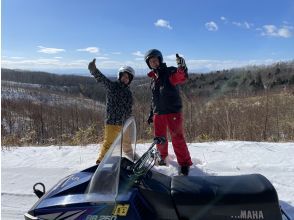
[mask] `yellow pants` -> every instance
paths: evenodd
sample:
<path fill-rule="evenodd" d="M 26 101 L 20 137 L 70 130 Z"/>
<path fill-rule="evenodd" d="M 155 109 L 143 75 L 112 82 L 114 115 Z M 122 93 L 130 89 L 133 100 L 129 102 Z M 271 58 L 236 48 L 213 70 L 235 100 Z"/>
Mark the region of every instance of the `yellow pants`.
<path fill-rule="evenodd" d="M 96 161 L 96 163 L 100 163 L 103 158 L 118 135 L 121 132 L 122 126 L 118 125 L 105 125 L 104 132 L 104 139 L 103 144 L 100 150 L 98 158 Z M 131 145 L 130 134 L 129 129 L 127 129 L 123 137 L 123 151 L 127 156 L 131 156 L 133 153 L 132 147 Z"/>

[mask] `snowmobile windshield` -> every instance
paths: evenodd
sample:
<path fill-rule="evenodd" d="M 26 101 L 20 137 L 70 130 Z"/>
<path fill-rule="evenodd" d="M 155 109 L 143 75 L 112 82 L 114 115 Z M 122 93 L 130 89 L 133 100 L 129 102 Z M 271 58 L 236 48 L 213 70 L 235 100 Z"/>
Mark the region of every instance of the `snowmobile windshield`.
<path fill-rule="evenodd" d="M 99 201 L 111 202 L 115 202 L 118 192 L 119 183 L 120 169 L 121 158 L 126 157 L 132 161 L 134 161 L 135 154 L 136 140 L 136 126 L 135 122 L 134 117 L 130 117 L 125 123 L 122 130 L 113 143 L 104 158 L 99 165 L 92 178 L 89 184 L 87 193 L 88 201 L 94 202 Z"/>

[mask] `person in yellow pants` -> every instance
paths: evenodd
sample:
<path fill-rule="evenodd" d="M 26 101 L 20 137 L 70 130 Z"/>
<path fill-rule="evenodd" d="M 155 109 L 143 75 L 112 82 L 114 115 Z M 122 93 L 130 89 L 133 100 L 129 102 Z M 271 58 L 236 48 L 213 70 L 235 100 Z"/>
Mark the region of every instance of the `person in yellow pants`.
<path fill-rule="evenodd" d="M 100 163 L 104 156 L 107 152 L 111 145 L 115 139 L 119 134 L 121 132 L 122 126 L 116 125 L 105 125 L 104 134 L 104 141 L 102 146 L 97 160 L 96 163 Z M 131 159 L 133 159 L 133 149 L 131 145 L 130 134 L 129 129 L 128 129 L 124 132 L 123 139 L 123 154 Z"/>
<path fill-rule="evenodd" d="M 118 135 L 122 128 L 122 126 L 118 125 L 107 125 L 106 123 L 104 130 L 104 139 L 103 144 L 100 150 L 98 158 L 96 162 L 96 163 L 100 163 L 104 156 L 107 152 L 113 142 Z"/>
<path fill-rule="evenodd" d="M 95 164 L 99 164 L 115 139 L 121 130 L 124 123 L 132 114 L 132 110 L 133 100 L 132 93 L 129 86 L 135 76 L 135 72 L 133 68 L 129 66 L 122 66 L 118 71 L 117 81 L 112 81 L 103 74 L 97 68 L 95 63 L 96 59 L 89 63 L 88 68 L 90 72 L 95 78 L 97 82 L 102 84 L 106 90 L 107 101 L 106 99 L 106 122 L 104 132 L 104 141 Z M 123 147 L 123 152 L 129 152 L 131 148 L 130 140 L 129 142 L 127 138 L 123 138 L 125 139 Z"/>

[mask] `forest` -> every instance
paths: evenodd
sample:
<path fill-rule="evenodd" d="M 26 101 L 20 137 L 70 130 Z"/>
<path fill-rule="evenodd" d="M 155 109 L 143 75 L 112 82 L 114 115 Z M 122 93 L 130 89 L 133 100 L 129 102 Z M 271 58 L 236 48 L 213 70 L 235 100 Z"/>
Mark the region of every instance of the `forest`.
<path fill-rule="evenodd" d="M 265 66 L 250 66 L 206 73 L 189 73 L 189 81 L 180 87 L 182 99 L 186 138 L 188 142 L 201 141 L 232 140 L 259 141 L 294 141 L 294 61 L 288 61 Z M 98 84 L 91 76 L 63 75 L 41 72 L 36 72 L 21 70 L 1 69 L 1 136 L 2 146 L 45 145 L 82 145 L 101 142 L 103 134 L 105 110 L 105 91 L 102 85 Z M 148 125 L 146 121 L 150 110 L 151 93 L 150 88 L 150 80 L 143 76 L 135 78 L 131 86 L 135 100 L 133 110 L 137 125 L 137 138 L 139 142 L 149 140 L 153 137 L 152 125 Z"/>

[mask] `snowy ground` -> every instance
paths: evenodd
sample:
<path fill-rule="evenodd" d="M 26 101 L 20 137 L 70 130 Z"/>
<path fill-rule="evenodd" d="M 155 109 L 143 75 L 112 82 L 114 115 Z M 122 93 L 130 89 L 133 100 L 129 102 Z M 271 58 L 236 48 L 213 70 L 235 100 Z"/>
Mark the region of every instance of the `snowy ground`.
<path fill-rule="evenodd" d="M 32 188 L 33 184 L 37 182 L 42 182 L 46 185 L 47 189 L 51 188 L 56 182 L 65 176 L 93 165 L 99 148 L 95 145 L 83 147 L 58 147 L 54 146 L 50 147 L 32 147 L 12 148 L 1 151 L 1 219 L 6 220 L 13 220 L 24 219 L 23 214 L 37 201 L 37 197 L 33 195 Z M 249 142 L 211 142 L 207 143 L 192 143 L 188 145 L 194 165 L 191 169 L 190 175 L 234 175 L 254 173 L 259 173 L 265 176 L 272 182 L 278 193 L 281 205 L 285 208 L 294 220 L 294 143 L 271 143 Z M 168 167 L 154 167 L 159 171 L 168 175 L 176 175 L 177 171 L 177 165 L 174 153 L 171 147 L 169 148 L 170 155 L 168 159 Z M 150 144 L 138 144 L 137 147 L 139 154 L 144 152 Z"/>

